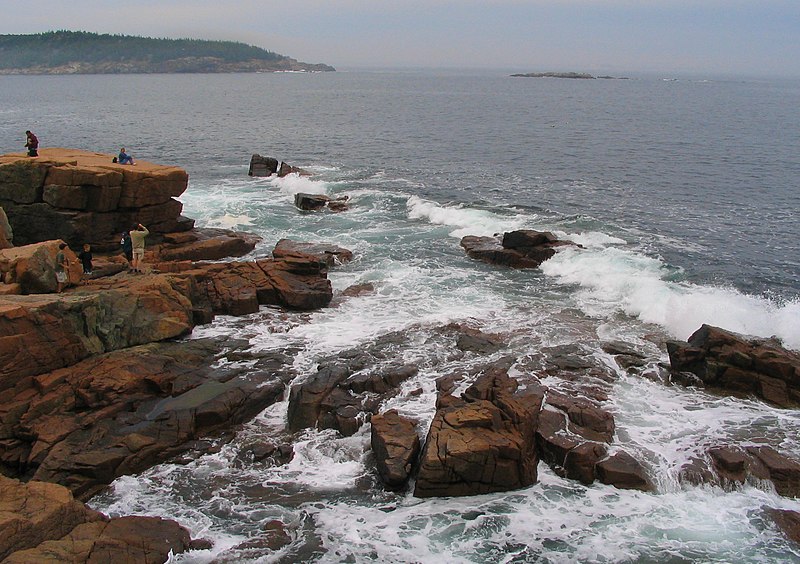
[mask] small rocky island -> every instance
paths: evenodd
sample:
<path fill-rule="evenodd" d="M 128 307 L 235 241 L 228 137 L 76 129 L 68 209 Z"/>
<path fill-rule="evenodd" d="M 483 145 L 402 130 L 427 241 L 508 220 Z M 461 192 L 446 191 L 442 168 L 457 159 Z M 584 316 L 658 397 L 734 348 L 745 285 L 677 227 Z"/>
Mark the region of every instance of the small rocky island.
<path fill-rule="evenodd" d="M 512 74 L 511 77 L 540 78 L 554 78 L 577 79 L 627 79 L 627 77 L 617 77 L 605 75 L 599 76 L 594 76 L 588 73 L 568 72 L 533 72 L 531 73 L 522 73 Z"/>

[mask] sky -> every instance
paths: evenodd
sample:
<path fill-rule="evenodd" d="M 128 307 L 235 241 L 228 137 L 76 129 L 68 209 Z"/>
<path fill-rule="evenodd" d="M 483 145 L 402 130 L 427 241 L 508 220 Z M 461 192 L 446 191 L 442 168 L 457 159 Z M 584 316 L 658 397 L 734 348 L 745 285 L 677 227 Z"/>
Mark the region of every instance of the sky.
<path fill-rule="evenodd" d="M 61 29 L 155 37 L 208 39 L 240 41 L 309 63 L 327 63 L 340 70 L 367 67 L 495 68 L 533 72 L 556 71 L 599 72 L 643 72 L 745 75 L 800 76 L 800 0 L 303 0 L 249 0 L 145 1 L 41 0 L 0 0 L 0 34 L 28 34 Z"/>

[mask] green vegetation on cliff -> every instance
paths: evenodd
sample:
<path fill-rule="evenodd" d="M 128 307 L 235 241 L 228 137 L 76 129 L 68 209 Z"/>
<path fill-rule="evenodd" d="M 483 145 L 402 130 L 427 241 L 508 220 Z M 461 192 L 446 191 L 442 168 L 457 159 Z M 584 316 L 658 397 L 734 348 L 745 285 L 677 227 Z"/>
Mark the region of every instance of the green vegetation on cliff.
<path fill-rule="evenodd" d="M 56 31 L 29 35 L 0 35 L 0 73 L 41 74 L 179 72 L 331 71 L 335 69 L 327 65 L 303 63 L 282 55 L 257 47 L 238 42 L 189 39 L 160 39 L 134 36 L 101 34 L 78 31 Z"/>

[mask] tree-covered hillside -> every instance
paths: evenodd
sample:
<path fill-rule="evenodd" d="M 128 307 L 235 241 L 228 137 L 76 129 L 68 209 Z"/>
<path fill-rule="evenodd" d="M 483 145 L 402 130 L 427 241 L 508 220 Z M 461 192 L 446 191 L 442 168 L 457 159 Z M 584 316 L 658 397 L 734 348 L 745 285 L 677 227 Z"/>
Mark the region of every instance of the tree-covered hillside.
<path fill-rule="evenodd" d="M 310 65 L 264 49 L 238 42 L 189 39 L 160 39 L 134 36 L 103 34 L 78 31 L 57 31 L 28 35 L 0 35 L 0 72 L 120 72 L 221 72 L 287 70 L 335 70 L 327 65 Z"/>

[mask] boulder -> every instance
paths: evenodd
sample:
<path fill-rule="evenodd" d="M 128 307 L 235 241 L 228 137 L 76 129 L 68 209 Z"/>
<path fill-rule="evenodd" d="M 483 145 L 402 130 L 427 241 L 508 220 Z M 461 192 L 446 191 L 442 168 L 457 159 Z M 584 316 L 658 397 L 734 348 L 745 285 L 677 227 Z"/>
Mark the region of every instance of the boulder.
<path fill-rule="evenodd" d="M 344 196 L 334 199 L 326 195 L 320 194 L 296 193 L 294 199 L 295 206 L 304 211 L 316 211 L 325 208 L 335 212 L 346 211 L 348 207 L 347 203 L 349 196 Z"/>
<path fill-rule="evenodd" d="M 468 256 L 488 263 L 516 268 L 537 268 L 543 262 L 553 256 L 558 248 L 564 246 L 581 247 L 570 241 L 557 239 L 552 233 L 529 230 L 520 230 L 503 234 L 502 238 L 494 237 L 464 236 L 461 240 L 461 245 L 465 250 Z"/>
<path fill-rule="evenodd" d="M 37 547 L 13 553 L 3 562 L 9 564 L 28 564 L 34 562 L 83 562 L 92 563 L 113 562 L 117 564 L 138 564 L 144 562 L 167 562 L 172 555 L 181 553 L 193 547 L 189 532 L 175 521 L 158 517 L 128 516 L 78 525 L 61 539 L 44 541 Z"/>
<path fill-rule="evenodd" d="M 151 255 L 153 261 L 190 261 L 217 260 L 229 257 L 239 257 L 250 253 L 262 239 L 257 235 L 222 229 L 205 228 L 175 233 L 168 233 L 163 236 L 162 242 L 148 247 L 148 251 Z"/>
<path fill-rule="evenodd" d="M 56 258 L 61 240 L 55 240 L 0 250 L 0 277 L 7 284 L 19 284 L 21 294 L 39 294 L 56 292 L 57 284 L 55 274 Z M 82 275 L 82 266 L 74 252 L 68 246 L 64 252 L 69 263 L 68 276 L 68 284 L 76 284 L 80 282 Z"/>
<path fill-rule="evenodd" d="M 800 545 L 800 512 L 790 510 L 769 508 L 766 512 L 767 516 L 771 518 L 788 539 L 799 545 Z"/>
<path fill-rule="evenodd" d="M 490 369 L 465 391 L 462 397 L 443 403 L 434 416 L 422 454 L 414 492 L 417 497 L 473 495 L 521 488 L 536 483 L 538 456 L 535 448 L 534 435 L 543 398 L 541 390 L 531 389 L 517 391 L 518 385 L 505 371 Z"/>
<path fill-rule="evenodd" d="M 177 337 L 190 331 L 192 327 L 192 305 L 189 286 L 185 281 L 165 275 L 149 277 L 131 277 L 97 289 L 83 286 L 61 294 L 45 294 L 34 296 L 5 296 L 0 303 L 0 390 L 11 388 L 22 378 L 68 366 L 90 356 L 145 343 Z"/>
<path fill-rule="evenodd" d="M 278 160 L 274 158 L 262 156 L 258 154 L 253 154 L 251 158 L 248 173 L 249 176 L 257 176 L 262 177 L 271 175 L 277 173 L 278 167 Z"/>
<path fill-rule="evenodd" d="M 80 524 L 101 521 L 105 519 L 102 514 L 90 509 L 82 503 L 74 499 L 69 490 L 60 485 L 35 481 L 25 484 L 0 474 L 0 533 L 0 561 L 4 559 L 15 552 L 35 547 L 44 541 L 62 538 Z M 26 562 L 36 562 L 34 558 Z"/>
<path fill-rule="evenodd" d="M 742 484 L 750 480 L 766 480 L 772 482 L 778 494 L 788 497 L 800 497 L 800 462 L 782 455 L 769 446 L 749 446 L 743 447 L 726 445 L 710 448 L 708 452 L 714 470 L 724 484 Z"/>
<path fill-rule="evenodd" d="M 13 230 L 9 222 L 6 214 L 2 207 L 0 207 L 0 250 L 3 249 L 13 247 Z"/>
<path fill-rule="evenodd" d="M 296 258 L 311 258 L 315 259 L 329 267 L 349 263 L 353 258 L 353 254 L 350 250 L 343 248 L 331 243 L 312 243 L 298 242 L 285 238 L 279 240 L 275 246 L 272 252 L 273 257 L 277 259 Z"/>
<path fill-rule="evenodd" d="M 695 376 L 694 382 L 736 395 L 754 395 L 778 407 L 788 408 L 800 406 L 800 354 L 783 348 L 777 340 L 748 337 L 705 324 L 684 342 L 670 340 L 667 344 L 671 368 L 678 381 L 682 380 L 680 374 L 688 372 Z"/>
<path fill-rule="evenodd" d="M 377 412 L 382 401 L 394 394 L 401 383 L 417 373 L 417 367 L 409 365 L 385 366 L 372 369 L 361 370 L 345 362 L 321 365 L 317 373 L 300 383 L 293 385 L 290 392 L 287 421 L 289 429 L 295 431 L 307 427 L 332 428 L 347 436 L 354 434 L 371 415 Z"/>
<path fill-rule="evenodd" d="M 420 452 L 420 441 L 415 428 L 415 422 L 409 418 L 399 415 L 396 410 L 390 410 L 382 414 L 373 416 L 371 420 L 371 447 L 374 456 L 379 477 L 387 489 L 396 491 L 401 490 L 406 486 L 414 464 Z"/>
<path fill-rule="evenodd" d="M 284 177 L 290 174 L 297 174 L 301 176 L 309 176 L 312 174 L 307 171 L 301 168 L 290 165 L 284 162 L 281 162 L 277 173 L 279 177 Z"/>
<path fill-rule="evenodd" d="M 644 467 L 628 453 L 624 451 L 618 451 L 613 455 L 600 461 L 596 465 L 596 472 L 598 480 L 603 483 L 614 486 L 621 489 L 634 489 L 644 491 L 653 491 L 654 487 L 648 477 Z"/>
<path fill-rule="evenodd" d="M 304 211 L 312 211 L 324 208 L 330 200 L 330 197 L 326 195 L 320 194 L 296 193 L 294 199 L 295 206 Z"/>

